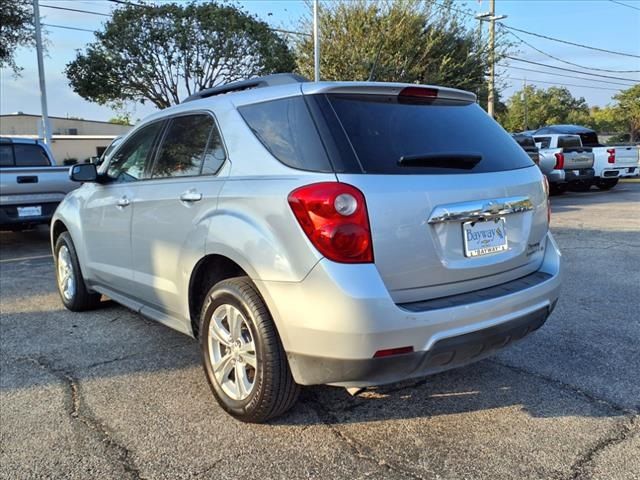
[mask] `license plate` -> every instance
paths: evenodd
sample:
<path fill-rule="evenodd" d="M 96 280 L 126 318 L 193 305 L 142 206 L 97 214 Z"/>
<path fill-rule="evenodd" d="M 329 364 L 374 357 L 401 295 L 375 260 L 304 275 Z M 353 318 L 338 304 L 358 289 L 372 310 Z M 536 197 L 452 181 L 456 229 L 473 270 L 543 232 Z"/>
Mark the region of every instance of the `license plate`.
<path fill-rule="evenodd" d="M 573 174 L 577 176 L 581 175 L 580 174 L 580 170 L 573 170 Z"/>
<path fill-rule="evenodd" d="M 42 214 L 42 207 L 40 206 L 29 206 L 27 207 L 17 207 L 18 215 L 18 217 L 26 217 L 41 216 Z"/>
<path fill-rule="evenodd" d="M 476 257 L 507 250 L 508 246 L 507 240 L 507 236 L 504 217 L 494 220 L 471 222 L 467 222 L 463 224 L 463 236 L 465 252 L 465 256 L 470 257 Z"/>

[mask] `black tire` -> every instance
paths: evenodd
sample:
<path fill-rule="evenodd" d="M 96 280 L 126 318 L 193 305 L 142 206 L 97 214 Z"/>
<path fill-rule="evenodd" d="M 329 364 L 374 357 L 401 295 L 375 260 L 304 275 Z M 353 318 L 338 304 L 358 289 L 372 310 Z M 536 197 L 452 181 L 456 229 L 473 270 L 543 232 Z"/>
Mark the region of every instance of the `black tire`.
<path fill-rule="evenodd" d="M 569 187 L 571 191 L 578 192 L 585 192 L 589 191 L 591 187 L 591 183 L 587 182 L 577 182 L 570 184 L 570 186 Z"/>
<path fill-rule="evenodd" d="M 66 308 L 72 311 L 83 311 L 95 309 L 100 305 L 101 299 L 101 294 L 93 292 L 87 289 L 79 264 L 76 250 L 71 237 L 68 232 L 63 232 L 57 239 L 54 250 L 54 258 L 56 270 L 56 282 L 61 299 Z M 70 298 L 66 297 L 62 290 L 60 282 L 59 255 L 59 251 L 66 246 L 70 258 L 71 268 L 73 272 L 75 283 L 74 293 Z"/>
<path fill-rule="evenodd" d="M 617 185 L 619 180 L 618 178 L 613 178 L 615 179 L 603 179 L 599 180 L 596 184 L 597 188 L 601 190 L 609 190 L 616 186 Z"/>
<path fill-rule="evenodd" d="M 561 195 L 565 193 L 567 189 L 567 188 L 566 184 L 561 184 L 553 183 L 551 184 L 550 185 L 550 195 L 556 196 L 557 195 Z"/>
<path fill-rule="evenodd" d="M 287 358 L 271 316 L 264 302 L 253 284 L 248 277 L 236 277 L 219 282 L 212 287 L 207 294 L 201 311 L 199 334 L 203 365 L 207 379 L 214 395 L 221 407 L 232 416 L 244 422 L 253 423 L 261 423 L 278 416 L 290 409 L 296 402 L 301 388 L 295 383 L 289 367 Z M 225 392 L 214 374 L 210 352 L 212 348 L 209 338 L 209 329 L 215 311 L 222 305 L 229 305 L 236 308 L 244 317 L 255 346 L 256 367 L 253 371 L 253 387 L 246 398 L 237 401 Z M 231 371 L 226 376 L 232 375 Z"/>

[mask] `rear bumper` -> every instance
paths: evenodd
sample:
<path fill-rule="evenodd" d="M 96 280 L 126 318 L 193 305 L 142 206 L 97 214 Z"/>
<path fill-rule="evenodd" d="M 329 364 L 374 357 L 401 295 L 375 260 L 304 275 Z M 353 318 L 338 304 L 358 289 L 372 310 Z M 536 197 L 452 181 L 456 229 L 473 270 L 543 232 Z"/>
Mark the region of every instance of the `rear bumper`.
<path fill-rule="evenodd" d="M 551 312 L 551 307 L 544 307 L 503 323 L 490 327 L 437 341 L 429 350 L 381 358 L 349 360 L 309 356 L 297 354 L 289 354 L 289 361 L 299 370 L 306 372 L 305 378 L 312 383 L 328 383 L 328 379 L 340 379 L 340 384 L 348 386 L 364 386 L 391 383 L 398 380 L 425 376 L 465 365 L 482 359 L 491 355 L 510 344 L 523 338 L 543 325 Z"/>
<path fill-rule="evenodd" d="M 631 166 L 618 167 L 604 168 L 600 173 L 599 178 L 623 178 L 636 177 L 640 175 L 640 166 L 635 166 L 631 165 Z"/>
<path fill-rule="evenodd" d="M 374 265 L 342 265 L 322 259 L 301 283 L 255 281 L 272 313 L 284 345 L 295 380 L 301 384 L 329 384 L 358 387 L 387 383 L 446 370 L 480 359 L 535 330 L 543 324 L 558 298 L 560 283 L 560 253 L 550 233 L 546 240 L 544 260 L 538 272 L 540 280 L 518 289 L 509 288 L 508 284 L 479 291 L 474 294 L 466 294 L 414 304 L 398 305 L 393 302 Z M 415 353 L 374 359 L 375 351 L 411 346 Z"/>
<path fill-rule="evenodd" d="M 581 183 L 593 181 L 595 174 L 594 168 L 582 168 L 584 169 L 565 170 L 565 181 L 568 183 L 572 183 L 581 182 Z"/>
<path fill-rule="evenodd" d="M 559 170 L 555 169 L 557 170 L 552 170 L 549 172 L 545 174 L 549 183 L 552 184 L 560 184 L 565 183 L 565 174 L 564 170 Z"/>
<path fill-rule="evenodd" d="M 50 203 L 25 204 L 15 205 L 0 205 L 0 229 L 9 229 L 20 226 L 44 224 L 48 223 L 51 219 L 59 203 L 60 202 L 54 202 Z M 42 215 L 24 217 L 20 217 L 18 213 L 18 207 L 28 207 L 30 206 L 40 206 Z"/>

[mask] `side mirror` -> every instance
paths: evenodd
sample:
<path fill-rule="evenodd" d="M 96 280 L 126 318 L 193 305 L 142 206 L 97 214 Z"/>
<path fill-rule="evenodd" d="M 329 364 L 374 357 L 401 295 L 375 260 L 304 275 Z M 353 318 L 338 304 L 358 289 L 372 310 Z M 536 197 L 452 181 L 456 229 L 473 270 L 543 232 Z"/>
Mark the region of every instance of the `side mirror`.
<path fill-rule="evenodd" d="M 97 182 L 97 170 L 95 165 L 90 163 L 85 163 L 83 164 L 79 164 L 73 165 L 70 169 L 69 176 L 72 181 L 81 182 Z"/>

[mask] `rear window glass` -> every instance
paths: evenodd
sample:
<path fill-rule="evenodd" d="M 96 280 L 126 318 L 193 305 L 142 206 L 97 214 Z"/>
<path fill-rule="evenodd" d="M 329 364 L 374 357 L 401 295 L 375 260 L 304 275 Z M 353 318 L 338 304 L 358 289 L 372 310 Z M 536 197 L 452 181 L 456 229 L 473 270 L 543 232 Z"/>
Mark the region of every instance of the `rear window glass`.
<path fill-rule="evenodd" d="M 576 136 L 564 136 L 558 138 L 558 148 L 578 148 L 582 146 L 580 138 Z"/>
<path fill-rule="evenodd" d="M 551 137 L 534 137 L 535 142 L 537 143 L 541 143 L 541 147 L 544 148 L 549 148 L 551 139 Z"/>
<path fill-rule="evenodd" d="M 364 172 L 373 174 L 470 173 L 493 172 L 522 168 L 534 165 L 529 157 L 508 134 L 475 103 L 436 101 L 430 104 L 399 103 L 397 97 L 373 95 L 328 95 L 329 100 L 350 142 Z"/>
<path fill-rule="evenodd" d="M 582 141 L 582 146 L 595 147 L 603 146 L 599 143 L 597 135 L 595 132 L 586 132 L 584 133 L 580 133 L 579 135 Z"/>
<path fill-rule="evenodd" d="M 50 161 L 45 151 L 41 146 L 33 144 L 25 144 L 15 143 L 12 145 L 0 145 L 0 166 L 33 167 L 50 166 Z"/>
<path fill-rule="evenodd" d="M 306 104 L 302 95 L 290 98 L 281 99 L 240 107 L 238 110 L 255 135 L 273 156 L 286 165 L 297 169 L 322 172 L 332 172 L 332 168 Z"/>
<path fill-rule="evenodd" d="M 0 145 L 0 167 L 7 167 L 14 166 L 14 162 L 13 151 L 12 145 L 8 145 Z"/>
<path fill-rule="evenodd" d="M 528 136 L 518 135 L 514 135 L 514 137 L 513 137 L 521 147 L 526 148 L 535 148 L 535 142 L 533 138 L 534 137 Z"/>

